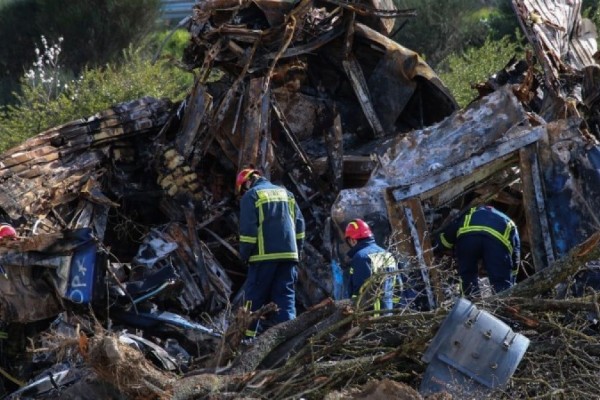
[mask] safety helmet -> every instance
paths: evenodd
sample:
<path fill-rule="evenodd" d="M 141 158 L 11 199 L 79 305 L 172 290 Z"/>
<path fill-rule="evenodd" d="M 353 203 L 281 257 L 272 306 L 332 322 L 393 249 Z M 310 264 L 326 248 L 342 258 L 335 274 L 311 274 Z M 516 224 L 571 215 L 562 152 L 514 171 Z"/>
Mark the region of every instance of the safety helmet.
<path fill-rule="evenodd" d="M 260 174 L 257 170 L 250 168 L 245 168 L 238 173 L 236 180 L 235 189 L 235 194 L 239 194 L 243 185 L 254 175 L 260 175 Z"/>
<path fill-rule="evenodd" d="M 349 238 L 357 240 L 372 237 L 373 235 L 371 230 L 367 223 L 361 219 L 355 219 L 348 224 L 345 231 L 345 238 L 347 239 Z"/>
<path fill-rule="evenodd" d="M 4 224 L 0 224 L 0 239 L 7 237 L 10 238 L 14 238 L 18 235 L 17 234 L 16 230 L 11 225 L 3 223 Z"/>

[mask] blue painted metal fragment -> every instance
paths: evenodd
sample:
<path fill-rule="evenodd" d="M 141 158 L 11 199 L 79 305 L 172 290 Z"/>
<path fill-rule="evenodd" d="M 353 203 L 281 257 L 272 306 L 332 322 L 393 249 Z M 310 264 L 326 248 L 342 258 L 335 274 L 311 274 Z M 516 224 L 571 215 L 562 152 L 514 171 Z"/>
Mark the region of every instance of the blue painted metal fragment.
<path fill-rule="evenodd" d="M 93 239 L 92 233 L 91 229 L 82 229 L 81 238 L 87 241 L 76 248 L 72 257 L 69 274 L 69 282 L 65 297 L 71 301 L 78 304 L 89 304 L 92 300 L 94 285 L 96 261 L 97 246 Z"/>
<path fill-rule="evenodd" d="M 332 284 L 332 293 L 335 300 L 343 299 L 348 297 L 347 290 L 344 279 L 344 273 L 337 260 L 331 260 Z"/>
<path fill-rule="evenodd" d="M 514 373 L 529 344 L 529 339 L 518 333 L 513 332 L 509 326 L 486 311 L 477 309 L 468 299 L 460 298 L 451 312 L 444 321 L 422 359 L 429 364 L 420 387 L 420 393 L 424 396 L 439 392 L 447 392 L 458 398 L 482 398 L 503 387 Z"/>

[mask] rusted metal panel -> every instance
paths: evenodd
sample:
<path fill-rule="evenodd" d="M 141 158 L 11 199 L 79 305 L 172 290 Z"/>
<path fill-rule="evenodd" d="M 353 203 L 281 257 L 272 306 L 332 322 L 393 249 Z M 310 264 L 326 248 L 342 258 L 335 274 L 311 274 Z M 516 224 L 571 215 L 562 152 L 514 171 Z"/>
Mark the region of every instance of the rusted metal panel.
<path fill-rule="evenodd" d="M 544 77 L 549 89 L 558 95 L 566 95 L 569 88 L 560 82 L 562 72 L 568 70 L 579 70 L 589 65 L 595 64 L 593 57 L 597 49 L 595 29 L 591 21 L 581 18 L 582 0 L 558 0 L 550 2 L 538 0 L 513 0 L 512 3 L 521 26 L 533 48 L 544 70 Z"/>
<path fill-rule="evenodd" d="M 49 280 L 40 279 L 39 276 L 43 271 L 44 267 L 37 267 L 33 266 L 28 262 L 25 267 L 21 264 L 11 265 L 3 261 L 3 268 L 5 269 L 8 279 L 4 278 L 0 279 L 0 290 L 3 294 L 0 297 L 0 320 L 4 323 L 28 323 L 45 319 L 55 316 L 64 310 L 63 306 L 58 298 L 55 294 L 55 289 L 49 282 Z"/>
<path fill-rule="evenodd" d="M 556 121 L 548 125 L 548 140 L 538 142 L 538 150 L 540 167 L 543 183 L 547 214 L 550 230 L 552 236 L 554 253 L 557 258 L 566 254 L 569 250 L 589 237 L 598 230 L 600 222 L 600 148 L 597 143 L 590 143 L 588 139 L 581 136 L 578 119 Z"/>
<path fill-rule="evenodd" d="M 394 70 L 398 69 L 401 77 L 395 77 L 394 89 L 399 91 L 404 89 L 397 85 L 406 79 L 417 84 L 416 94 L 418 94 L 425 104 L 436 104 L 435 110 L 425 106 L 426 111 L 420 110 L 416 107 L 411 109 L 409 113 L 422 114 L 417 117 L 427 126 L 442 120 L 459 108 L 453 96 L 439 78 L 433 69 L 415 52 L 405 47 L 386 36 L 379 33 L 368 26 L 358 22 L 354 27 L 357 38 L 356 42 L 359 44 L 364 41 L 375 53 L 370 57 L 385 55 L 394 59 L 401 60 L 401 65 L 394 66 Z M 413 129 L 422 129 L 423 125 L 414 124 Z M 391 100 L 400 102 L 402 100 Z"/>
<path fill-rule="evenodd" d="M 374 173 L 371 179 L 372 184 L 384 183 L 388 186 L 407 187 L 421 181 L 425 178 L 447 170 L 450 175 L 453 168 L 458 164 L 469 160 L 475 156 L 483 154 L 496 142 L 503 143 L 510 139 L 506 136 L 524 134 L 518 126 L 527 120 L 525 110 L 507 87 L 482 99 L 465 110 L 458 112 L 441 122 L 425 129 L 411 132 L 405 137 L 390 145 L 385 155 L 381 157 L 382 166 Z"/>
<path fill-rule="evenodd" d="M 518 130 L 516 134 L 512 135 L 507 135 L 510 140 L 488 146 L 481 155 L 471 157 L 463 162 L 458 163 L 436 175 L 420 182 L 416 182 L 394 189 L 394 195 L 397 200 L 401 200 L 422 194 L 431 191 L 445 183 L 450 183 L 451 179 L 467 176 L 468 184 L 461 186 L 465 192 L 470 183 L 477 182 L 477 178 L 484 179 L 497 171 L 501 170 L 503 166 L 509 165 L 514 152 L 525 146 L 535 142 L 541 138 L 545 129 L 542 127 L 537 127 L 529 130 Z M 482 176 L 477 176 L 480 171 Z"/>
<path fill-rule="evenodd" d="M 291 91 L 283 88 L 278 88 L 273 90 L 273 96 L 276 102 L 273 107 L 276 111 L 279 118 L 283 117 L 289 130 L 300 140 L 305 140 L 310 138 L 316 134 L 319 128 L 319 116 L 326 111 L 323 101 L 319 98 L 295 91 Z"/>

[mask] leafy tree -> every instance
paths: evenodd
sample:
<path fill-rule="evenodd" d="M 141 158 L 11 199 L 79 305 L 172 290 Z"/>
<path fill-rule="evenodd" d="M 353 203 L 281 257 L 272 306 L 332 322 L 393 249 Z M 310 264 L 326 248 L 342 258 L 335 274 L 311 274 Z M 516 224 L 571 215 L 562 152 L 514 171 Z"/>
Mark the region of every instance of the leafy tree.
<path fill-rule="evenodd" d="M 493 8 L 485 20 L 485 22 L 489 29 L 489 34 L 492 39 L 499 40 L 508 35 L 513 41 L 518 39 L 515 34 L 520 28 L 518 20 L 512 6 L 511 1 L 498 1 L 497 6 Z"/>
<path fill-rule="evenodd" d="M 27 72 L 22 79 L 22 93 L 17 96 L 18 104 L 8 106 L 0 116 L 0 152 L 46 129 L 104 110 L 117 103 L 136 99 L 144 96 L 165 97 L 175 101 L 183 98 L 193 82 L 193 77 L 190 73 L 181 71 L 165 60 L 152 64 L 144 51 L 131 47 L 123 53 L 124 62 L 120 64 L 108 64 L 102 68 L 85 68 L 77 80 L 65 81 L 58 58 L 57 44 L 51 44 L 40 51 L 32 69 Z"/>
<path fill-rule="evenodd" d="M 477 92 L 471 88 L 471 85 L 487 80 L 491 75 L 501 70 L 513 56 L 521 57 L 523 54 L 523 50 L 519 42 L 512 41 L 508 36 L 506 36 L 498 41 L 487 39 L 481 47 L 472 47 L 461 53 L 453 54 L 449 56 L 441 63 L 439 76 L 448 87 L 461 107 L 468 105 L 476 96 Z"/>
<path fill-rule="evenodd" d="M 165 44 L 160 50 L 160 53 L 163 58 L 169 58 L 179 60 L 182 58 L 184 50 L 190 43 L 190 33 L 185 29 L 177 29 L 171 36 Z M 153 34 L 152 40 L 153 44 L 150 44 L 152 51 L 158 51 L 163 42 L 171 33 L 170 31 L 162 31 Z"/>
<path fill-rule="evenodd" d="M 55 39 L 61 36 L 65 38 L 64 51 L 64 61 L 69 68 L 79 72 L 84 66 L 99 66 L 116 59 L 129 44 L 139 45 L 145 37 L 153 31 L 160 12 L 160 0 L 154 0 L 70 0 L 67 7 L 64 0 L 37 0 L 37 7 L 39 11 L 36 16 L 36 25 L 50 39 Z"/>
<path fill-rule="evenodd" d="M 9 95 L 25 68 L 34 61 L 31 51 L 42 34 L 50 41 L 56 41 L 60 37 L 64 38 L 62 61 L 66 69 L 78 74 L 86 66 L 91 68 L 115 61 L 129 44 L 137 45 L 154 29 L 160 10 L 160 0 L 71 0 L 67 2 L 63 0 L 22 0 L 0 3 L 0 74 L 3 85 L 0 89 L 0 99 L 4 105 L 10 100 Z"/>
<path fill-rule="evenodd" d="M 11 92 L 18 89 L 18 79 L 23 73 L 25 66 L 32 63 L 34 58 L 33 50 L 35 40 L 39 39 L 40 33 L 38 29 L 30 21 L 31 16 L 36 14 L 36 6 L 34 1 L 24 0 L 26 1 L 5 2 L 0 7 L 0 104 L 6 104 L 11 98 Z"/>
<path fill-rule="evenodd" d="M 594 22 L 596 26 L 598 31 L 600 32 L 600 5 L 597 0 L 584 0 L 582 3 L 583 16 L 589 18 Z"/>
<path fill-rule="evenodd" d="M 487 36 L 488 28 L 482 19 L 479 13 L 483 7 L 480 0 L 395 0 L 397 7 L 402 9 L 407 8 L 415 8 L 418 13 L 417 17 L 409 19 L 393 38 L 395 40 L 405 46 L 422 54 L 430 65 L 434 67 L 443 59 L 450 54 L 459 52 L 466 48 L 483 44 Z"/>

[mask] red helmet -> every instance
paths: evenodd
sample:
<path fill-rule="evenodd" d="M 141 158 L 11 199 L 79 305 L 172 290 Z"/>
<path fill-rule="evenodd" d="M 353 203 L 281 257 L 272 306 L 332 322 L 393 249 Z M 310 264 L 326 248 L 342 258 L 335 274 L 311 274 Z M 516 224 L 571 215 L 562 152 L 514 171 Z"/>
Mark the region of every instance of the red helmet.
<path fill-rule="evenodd" d="M 18 235 L 16 231 L 11 225 L 7 224 L 0 224 L 0 239 L 7 237 L 10 238 L 14 238 Z"/>
<path fill-rule="evenodd" d="M 373 235 L 368 224 L 364 221 L 360 219 L 355 219 L 348 224 L 345 231 L 345 238 L 347 239 L 349 238 L 357 240 L 372 237 Z"/>
<path fill-rule="evenodd" d="M 260 175 L 260 174 L 257 170 L 250 168 L 245 168 L 238 173 L 236 180 L 235 189 L 235 194 L 239 194 L 244 183 L 248 181 L 253 175 Z"/>

